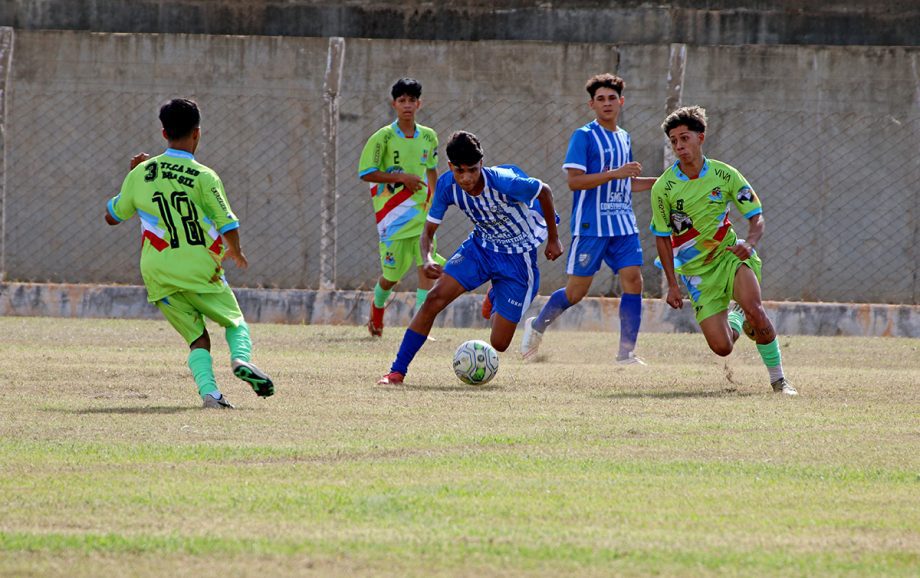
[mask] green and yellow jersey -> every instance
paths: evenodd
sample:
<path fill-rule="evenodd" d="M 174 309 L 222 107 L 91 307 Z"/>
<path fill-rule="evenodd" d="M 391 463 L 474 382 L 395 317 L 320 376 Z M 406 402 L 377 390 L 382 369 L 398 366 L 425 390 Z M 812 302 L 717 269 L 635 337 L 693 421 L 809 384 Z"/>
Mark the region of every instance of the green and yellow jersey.
<path fill-rule="evenodd" d="M 427 170 L 437 170 L 438 160 L 437 155 L 438 141 L 436 132 L 430 128 L 417 124 L 415 132 L 412 136 L 405 135 L 395 122 L 380 129 L 369 138 L 362 152 L 359 163 L 359 177 L 378 171 L 389 173 L 409 173 L 420 177 L 428 186 L 413 192 L 398 184 L 370 183 L 370 192 L 373 202 L 380 241 L 386 243 L 390 241 L 420 236 L 423 230 L 434 184 L 428 182 Z"/>
<path fill-rule="evenodd" d="M 137 213 L 141 219 L 142 243 L 140 267 L 150 302 L 155 302 L 178 291 L 189 291 L 197 293 L 214 293 L 222 291 L 225 283 L 221 262 L 225 251 L 220 235 L 239 227 L 238 219 L 232 212 L 219 177 L 213 170 L 197 162 L 191 153 L 168 148 L 165 153 L 141 163 L 126 176 L 119 194 L 107 203 L 108 213 L 117 221 L 127 220 Z"/>
<path fill-rule="evenodd" d="M 728 215 L 731 202 L 747 220 L 762 212 L 760 200 L 741 173 L 727 163 L 705 158 L 699 177 L 691 179 L 680 170 L 678 162 L 671 166 L 654 184 L 651 192 L 652 212 L 651 230 L 656 236 L 671 237 L 676 272 L 686 277 L 703 273 L 722 249 L 737 242 L 737 236 L 732 227 Z"/>

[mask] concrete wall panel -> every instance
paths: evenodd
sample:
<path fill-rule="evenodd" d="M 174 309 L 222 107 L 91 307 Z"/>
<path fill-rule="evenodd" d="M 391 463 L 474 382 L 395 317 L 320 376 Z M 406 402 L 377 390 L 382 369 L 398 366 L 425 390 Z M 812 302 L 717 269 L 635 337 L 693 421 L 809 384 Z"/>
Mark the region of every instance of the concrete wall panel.
<path fill-rule="evenodd" d="M 322 147 L 322 81 L 327 51 L 326 39 L 19 31 L 16 35 L 7 130 L 6 266 L 10 281 L 138 283 L 136 224 L 110 229 L 102 221 L 103 202 L 117 191 L 133 152 L 163 150 L 156 107 L 169 96 L 192 95 L 202 104 L 204 135 L 198 159 L 219 171 L 241 222 L 244 247 L 253 264 L 249 271 L 227 273 L 235 287 L 317 288 Z M 747 46 L 688 48 L 683 102 L 706 105 L 711 117 L 706 153 L 738 167 L 763 197 L 768 231 L 759 249 L 765 261 L 764 292 L 767 299 L 918 303 L 918 223 L 915 193 L 904 184 L 920 180 L 916 143 L 920 141 L 919 48 Z M 337 287 L 369 290 L 379 272 L 372 212 L 366 186 L 357 179 L 357 160 L 368 135 L 393 119 L 388 92 L 394 79 L 411 74 L 425 85 L 420 121 L 438 130 L 443 144 L 453 130 L 468 129 L 483 138 L 487 163 L 515 163 L 554 188 L 566 246 L 571 199 L 561 167 L 571 131 L 592 118 L 582 85 L 593 72 L 616 71 L 628 81 L 621 125 L 632 133 L 635 155 L 650 176 L 663 170 L 665 140 L 658 127 L 665 114 L 669 45 L 557 44 L 538 42 L 442 42 L 347 39 L 340 109 L 338 160 Z M 441 253 L 450 254 L 471 227 L 459 212 L 450 212 L 440 233 Z M 648 194 L 636 193 L 635 204 L 648 263 L 656 255 L 647 227 L 650 215 Z M 543 266 L 542 292 L 548 292 L 565 283 L 563 263 Z M 605 270 L 591 288 L 595 295 L 618 294 L 615 278 Z M 658 294 L 658 274 L 650 264 L 645 270 L 647 294 Z M 416 286 L 410 275 L 401 286 L 404 291 Z"/>

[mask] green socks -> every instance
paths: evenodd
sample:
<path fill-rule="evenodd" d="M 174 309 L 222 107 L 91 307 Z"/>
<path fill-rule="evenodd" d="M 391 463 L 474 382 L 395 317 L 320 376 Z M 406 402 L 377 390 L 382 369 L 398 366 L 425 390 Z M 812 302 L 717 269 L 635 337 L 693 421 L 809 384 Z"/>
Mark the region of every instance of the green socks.
<path fill-rule="evenodd" d="M 225 336 L 229 347 L 231 360 L 238 359 L 247 362 L 251 361 L 252 344 L 248 325 L 243 321 L 236 327 L 230 326 L 225 329 Z"/>
<path fill-rule="evenodd" d="M 778 342 L 778 338 L 775 339 L 769 343 L 764 345 L 758 344 L 756 345 L 761 357 L 769 372 L 771 383 L 784 377 L 781 361 L 781 355 Z"/>
<path fill-rule="evenodd" d="M 378 282 L 375 286 L 374 291 L 374 306 L 381 309 L 386 305 L 386 302 L 392 291 L 392 289 L 388 290 L 383 289 Z"/>
<path fill-rule="evenodd" d="M 417 313 L 427 298 L 429 291 L 430 290 L 418 288 L 416 292 L 416 302 L 414 308 L 414 312 Z"/>
<path fill-rule="evenodd" d="M 208 350 L 198 348 L 190 351 L 188 359 L 188 364 L 198 388 L 199 395 L 203 398 L 208 394 L 218 390 L 212 367 L 212 357 Z"/>
<path fill-rule="evenodd" d="M 733 310 L 728 313 L 728 323 L 731 328 L 735 331 L 739 337 L 742 335 L 742 328 L 744 320 L 744 315 L 742 311 L 738 310 Z"/>

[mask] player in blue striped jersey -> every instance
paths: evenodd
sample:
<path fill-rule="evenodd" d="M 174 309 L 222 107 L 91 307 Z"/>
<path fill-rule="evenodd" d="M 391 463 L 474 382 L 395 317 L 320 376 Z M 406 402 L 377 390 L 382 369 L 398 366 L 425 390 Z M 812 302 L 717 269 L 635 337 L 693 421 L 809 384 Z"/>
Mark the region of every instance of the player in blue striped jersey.
<path fill-rule="evenodd" d="M 425 302 L 410 322 L 389 373 L 378 381 L 379 385 L 402 383 L 412 360 L 425 342 L 437 315 L 459 296 L 478 287 L 488 281 L 492 282 L 493 302 L 491 344 L 497 351 L 504 351 L 509 347 L 518 323 L 529 306 L 539 286 L 539 270 L 537 266 L 537 249 L 546 240 L 544 254 L 549 261 L 557 258 L 564 252 L 556 227 L 556 216 L 551 189 L 538 179 L 529 177 L 518 167 L 508 165 L 488 167 L 482 165 L 483 154 L 479 139 L 470 133 L 462 131 L 453 134 L 446 147 L 450 170 L 439 178 L 420 244 L 421 253 L 425 256 L 424 273 L 437 280 Z M 432 250 L 433 239 L 447 209 L 451 204 L 462 210 L 474 224 L 474 229 L 443 267 L 436 262 Z"/>
<path fill-rule="evenodd" d="M 547 326 L 568 308 L 578 303 L 587 293 L 595 276 L 604 262 L 618 275 L 623 292 L 619 310 L 621 331 L 617 362 L 622 364 L 645 363 L 634 354 L 641 319 L 643 282 L 641 274 L 642 256 L 638 227 L 632 205 L 632 191 L 649 191 L 656 180 L 651 177 L 640 177 L 642 166 L 633 159 L 630 134 L 616 124 L 623 105 L 624 80 L 612 74 L 598 74 L 589 79 L 585 87 L 590 97 L 588 105 L 596 115 L 595 120 L 576 130 L 571 138 L 563 167 L 567 174 L 568 184 L 574 195 L 571 223 L 572 242 L 566 268 L 568 279 L 566 287 L 554 292 L 538 315 L 526 320 L 521 352 L 526 360 L 534 359 Z"/>

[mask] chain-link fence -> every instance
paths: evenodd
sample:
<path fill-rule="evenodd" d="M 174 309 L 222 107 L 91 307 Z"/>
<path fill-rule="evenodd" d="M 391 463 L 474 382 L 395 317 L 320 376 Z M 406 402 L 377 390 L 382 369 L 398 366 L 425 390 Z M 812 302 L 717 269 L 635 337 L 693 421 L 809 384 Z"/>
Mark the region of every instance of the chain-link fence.
<path fill-rule="evenodd" d="M 323 202 L 323 163 L 335 159 L 334 284 L 337 289 L 371 289 L 379 273 L 376 231 L 367 185 L 357 178 L 357 161 L 367 137 L 394 117 L 387 98 L 390 82 L 403 75 L 420 77 L 425 87 L 419 121 L 439 132 L 442 171 L 447 169 L 442 147 L 453 130 L 465 129 L 482 138 L 488 164 L 516 164 L 553 188 L 566 247 L 572 198 L 561 167 L 570 134 L 592 118 L 581 85 L 592 72 L 618 69 L 608 52 L 580 48 L 581 70 L 542 61 L 556 52 L 568 59 L 574 47 L 520 43 L 438 43 L 348 40 L 338 104 L 337 147 L 330 154 L 323 128 L 323 79 L 327 55 L 327 39 L 139 36 L 130 47 L 111 35 L 34 32 L 17 35 L 6 124 L 5 275 L 7 280 L 89 283 L 138 283 L 139 234 L 132 225 L 109 228 L 102 221 L 105 200 L 117 191 L 134 151 L 161 152 L 156 108 L 166 98 L 184 94 L 198 99 L 203 112 L 203 139 L 196 157 L 220 173 L 233 208 L 241 218 L 243 246 L 252 263 L 248 271 L 228 270 L 233 286 L 312 289 L 320 287 L 320 225 Z M 765 204 L 767 233 L 759 249 L 765 261 L 763 291 L 767 299 L 918 303 L 916 193 L 909 187 L 920 179 L 920 115 L 915 107 L 896 112 L 878 107 L 820 112 L 762 106 L 745 109 L 734 104 L 742 96 L 698 98 L 712 116 L 706 153 L 740 168 Z M 665 111 L 667 48 L 649 50 L 655 57 L 620 72 L 629 80 L 621 125 L 632 133 L 635 156 L 654 177 L 664 165 L 664 139 L 659 126 Z M 439 231 L 441 253 L 449 253 L 467 236 L 471 225 L 459 211 L 451 211 Z M 633 198 L 648 263 L 655 257 L 654 240 L 647 230 L 650 214 L 648 193 L 636 193 Z M 542 294 L 565 284 L 564 261 L 542 265 Z M 429 58 L 381 69 L 367 54 L 400 52 Z M 606 270 L 594 282 L 592 294 L 618 294 L 615 278 Z M 647 295 L 660 295 L 660 276 L 652 265 L 644 267 Z M 518 54 L 513 67 L 491 66 L 490 55 Z M 518 81 L 532 69 L 548 71 L 529 84 Z M 53 61 L 70 51 L 70 68 Z M 400 288 L 413 289 L 416 281 L 410 274 Z M 734 215 L 740 235 L 747 230 L 742 218 Z M 177 77 L 184 59 L 189 74 Z"/>

